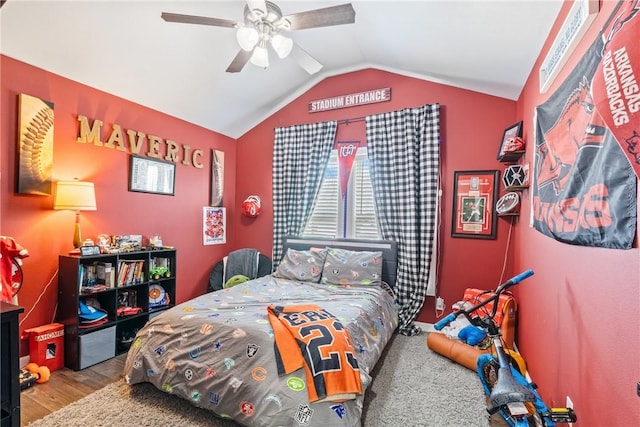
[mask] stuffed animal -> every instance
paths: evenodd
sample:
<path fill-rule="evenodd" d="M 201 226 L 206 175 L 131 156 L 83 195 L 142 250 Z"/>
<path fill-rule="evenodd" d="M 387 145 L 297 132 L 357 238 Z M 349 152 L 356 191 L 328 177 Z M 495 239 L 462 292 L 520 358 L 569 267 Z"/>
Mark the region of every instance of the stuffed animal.
<path fill-rule="evenodd" d="M 28 251 L 16 242 L 12 237 L 0 236 L 0 267 L 1 285 L 0 300 L 11 303 L 15 294 L 19 291 L 22 284 L 22 280 L 21 259 L 28 257 L 29 255 Z"/>

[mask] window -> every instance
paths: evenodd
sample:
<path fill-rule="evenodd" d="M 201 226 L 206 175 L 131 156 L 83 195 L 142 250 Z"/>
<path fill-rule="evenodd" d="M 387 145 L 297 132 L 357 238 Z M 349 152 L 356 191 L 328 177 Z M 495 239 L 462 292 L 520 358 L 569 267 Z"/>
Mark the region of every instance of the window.
<path fill-rule="evenodd" d="M 380 235 L 375 211 L 372 187 L 369 172 L 369 162 L 367 156 L 366 148 L 360 147 L 356 154 L 348 182 L 345 200 L 341 198 L 338 156 L 337 150 L 332 151 L 310 219 L 303 234 L 305 236 L 357 238 L 364 239 L 380 239 Z"/>

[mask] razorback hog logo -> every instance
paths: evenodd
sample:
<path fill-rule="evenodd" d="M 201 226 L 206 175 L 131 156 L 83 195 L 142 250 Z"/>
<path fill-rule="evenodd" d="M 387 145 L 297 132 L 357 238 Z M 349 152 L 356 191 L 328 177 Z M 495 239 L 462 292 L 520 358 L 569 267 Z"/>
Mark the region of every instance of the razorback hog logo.
<path fill-rule="evenodd" d="M 633 19 L 640 10 L 640 2 L 637 0 L 629 1 L 622 2 L 621 7 L 618 11 L 617 14 L 610 24 L 604 31 L 604 39 L 607 44 L 613 39 L 614 35 L 620 31 L 622 27 Z"/>
<path fill-rule="evenodd" d="M 557 196 L 566 186 L 569 180 L 577 158 L 581 149 L 588 146 L 597 147 L 603 145 L 606 128 L 602 119 L 595 111 L 589 84 L 585 77 L 577 89 L 571 94 L 554 126 L 545 134 L 543 143 L 536 147 L 537 165 L 538 163 L 537 177 L 539 187 L 552 185 Z"/>

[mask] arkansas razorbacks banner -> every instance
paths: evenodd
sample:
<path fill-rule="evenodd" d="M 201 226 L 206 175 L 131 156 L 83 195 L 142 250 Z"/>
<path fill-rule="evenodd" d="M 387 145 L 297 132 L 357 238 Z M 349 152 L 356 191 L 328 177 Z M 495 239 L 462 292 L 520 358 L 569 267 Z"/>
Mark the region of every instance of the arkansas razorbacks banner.
<path fill-rule="evenodd" d="M 561 242 L 578 245 L 623 249 L 631 248 L 635 236 L 637 207 L 636 190 L 637 179 L 617 136 L 609 127 L 609 120 L 605 119 L 611 112 L 601 112 L 601 106 L 596 106 L 593 83 L 596 70 L 608 67 L 602 57 L 606 47 L 611 48 L 611 43 L 605 44 L 605 38 L 599 36 L 591 47 L 555 93 L 543 104 L 536 108 L 536 138 L 532 212 L 533 226 L 540 232 Z M 638 51 L 637 38 L 634 47 Z M 634 119 L 637 125 L 638 115 Z"/>
<path fill-rule="evenodd" d="M 597 110 L 625 153 L 637 176 L 640 177 L 640 81 L 640 48 L 638 44 L 640 40 L 640 1 L 620 1 L 619 9 L 612 15 L 610 22 L 603 32 L 604 50 L 602 56 L 602 60 L 596 70 L 592 84 L 593 98 Z"/>

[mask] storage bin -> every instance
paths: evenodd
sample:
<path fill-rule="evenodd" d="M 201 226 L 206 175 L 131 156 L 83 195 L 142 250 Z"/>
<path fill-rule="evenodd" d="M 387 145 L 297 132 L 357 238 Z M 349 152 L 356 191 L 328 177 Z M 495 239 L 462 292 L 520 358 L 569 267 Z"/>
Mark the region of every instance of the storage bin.
<path fill-rule="evenodd" d="M 79 369 L 83 369 L 111 358 L 115 357 L 116 345 L 116 327 L 112 326 L 98 331 L 86 334 L 80 335 L 79 340 L 80 352 Z"/>
<path fill-rule="evenodd" d="M 30 362 L 35 363 L 40 366 L 47 366 L 51 372 L 60 369 L 64 366 L 64 325 L 60 323 L 53 323 L 25 330 L 23 338 L 29 338 L 29 342 Z"/>

